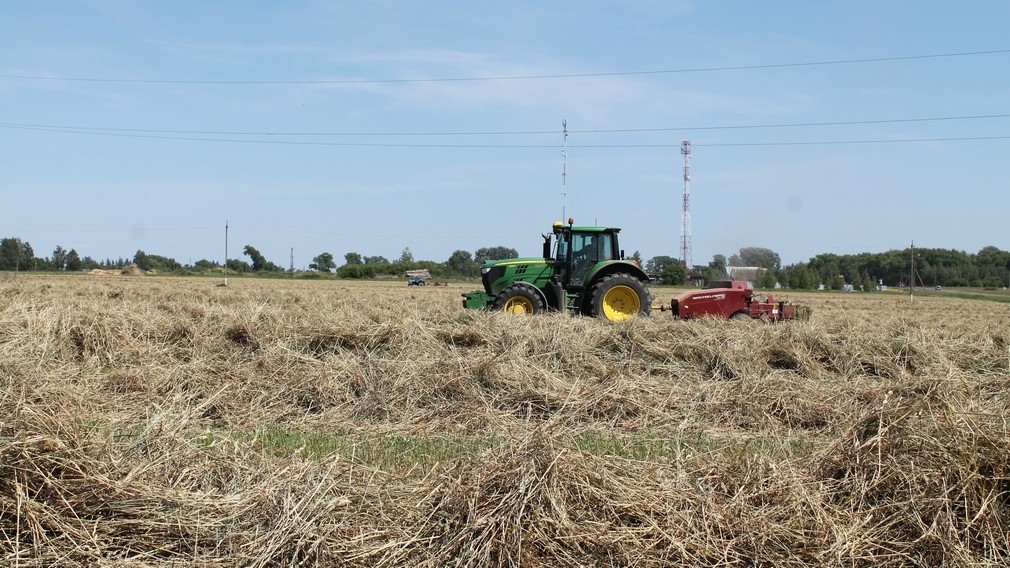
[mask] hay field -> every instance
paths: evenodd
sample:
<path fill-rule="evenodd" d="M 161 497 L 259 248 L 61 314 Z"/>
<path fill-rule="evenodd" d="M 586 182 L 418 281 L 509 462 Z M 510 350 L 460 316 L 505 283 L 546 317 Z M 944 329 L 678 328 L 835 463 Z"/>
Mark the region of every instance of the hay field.
<path fill-rule="evenodd" d="M 1006 304 L 925 297 L 910 305 L 905 295 L 791 295 L 814 309 L 812 320 L 769 326 L 758 322 L 674 321 L 662 314 L 620 325 L 559 315 L 525 318 L 461 310 L 462 286 L 409 288 L 405 284 L 237 279 L 226 289 L 209 279 L 2 275 L 0 279 L 0 564 L 28 566 L 1005 566 L 1010 560 L 1010 434 L 1007 429 L 1010 376 L 1010 317 Z"/>

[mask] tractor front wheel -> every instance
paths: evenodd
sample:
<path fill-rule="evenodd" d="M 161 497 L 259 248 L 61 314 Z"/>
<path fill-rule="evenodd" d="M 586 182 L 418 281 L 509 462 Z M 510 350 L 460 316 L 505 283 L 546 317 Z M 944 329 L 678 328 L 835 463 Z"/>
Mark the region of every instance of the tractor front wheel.
<path fill-rule="evenodd" d="M 497 295 L 493 304 L 493 309 L 515 314 L 538 314 L 545 311 L 544 302 L 536 291 L 527 286 L 520 286 L 514 285 L 506 288 Z"/>
<path fill-rule="evenodd" d="M 595 317 L 603 317 L 611 321 L 621 321 L 636 317 L 640 314 L 647 315 L 651 312 L 651 296 L 645 284 L 638 279 L 628 274 L 620 273 L 604 277 L 593 286 L 589 314 Z"/>

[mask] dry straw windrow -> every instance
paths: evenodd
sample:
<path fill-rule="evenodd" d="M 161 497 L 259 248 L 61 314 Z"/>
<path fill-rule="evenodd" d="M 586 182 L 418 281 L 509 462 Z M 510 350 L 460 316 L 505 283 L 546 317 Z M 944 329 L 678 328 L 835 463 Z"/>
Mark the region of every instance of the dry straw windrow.
<path fill-rule="evenodd" d="M 563 315 L 523 318 L 461 309 L 458 287 L 416 288 L 399 283 L 236 279 L 226 288 L 209 279 L 17 275 L 0 282 L 0 510 L 4 565 L 117 566 L 591 566 L 1004 566 L 1010 559 L 1010 435 L 1007 430 L 1010 377 L 1010 319 L 1004 304 L 885 294 L 796 294 L 794 300 L 814 307 L 811 320 L 780 323 L 669 320 L 661 314 L 619 325 Z"/>

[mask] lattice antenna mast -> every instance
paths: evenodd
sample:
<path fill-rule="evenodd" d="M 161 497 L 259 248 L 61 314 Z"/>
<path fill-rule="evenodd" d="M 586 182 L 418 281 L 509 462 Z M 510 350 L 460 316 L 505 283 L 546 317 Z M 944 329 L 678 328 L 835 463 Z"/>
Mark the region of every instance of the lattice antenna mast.
<path fill-rule="evenodd" d="M 690 141 L 685 139 L 682 143 L 681 147 L 681 151 L 684 160 L 683 173 L 683 193 L 682 216 L 680 248 L 680 257 L 686 270 L 690 270 L 692 263 L 692 247 L 690 213 L 690 170 L 691 148 Z"/>
<path fill-rule="evenodd" d="M 567 139 L 568 135 L 567 130 L 567 119 L 562 119 L 563 133 L 563 139 L 561 155 L 562 155 L 562 186 L 561 190 L 562 210 L 562 223 L 566 218 L 566 170 L 567 148 Z"/>

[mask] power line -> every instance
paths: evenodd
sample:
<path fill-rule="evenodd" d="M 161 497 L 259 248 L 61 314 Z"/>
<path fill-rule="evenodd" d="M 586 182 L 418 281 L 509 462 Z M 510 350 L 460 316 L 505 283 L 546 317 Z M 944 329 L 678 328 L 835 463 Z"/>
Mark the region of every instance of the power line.
<path fill-rule="evenodd" d="M 263 131 L 218 131 L 123 128 L 0 122 L 0 128 L 31 129 L 52 129 L 56 131 L 81 131 L 80 133 L 99 133 L 176 134 L 219 136 L 256 136 L 273 137 L 277 136 L 334 137 L 399 137 L 487 136 L 557 135 L 561 131 L 553 130 L 493 131 L 460 131 L 400 132 L 355 132 Z M 935 117 L 929 117 L 793 123 L 661 127 L 602 129 L 567 129 L 567 133 L 594 134 L 701 131 L 789 128 L 891 124 L 1010 118 L 1010 114 L 990 114 Z"/>
<path fill-rule="evenodd" d="M 337 147 L 433 148 L 450 149 L 537 149 L 556 148 L 552 145 L 542 144 L 449 144 L 366 142 L 338 142 L 279 140 L 257 140 L 156 135 L 115 132 L 89 132 L 51 128 L 43 128 L 0 125 L 0 128 L 8 128 L 37 131 L 103 136 L 202 142 L 281 145 Z M 772 146 L 798 146 L 911 143 L 964 141 L 989 141 L 1010 139 L 1010 136 L 963 136 L 956 137 L 885 139 L 839 140 L 768 142 L 712 143 L 691 143 L 696 147 L 749 147 Z M 654 144 L 584 144 L 568 146 L 574 148 L 610 149 L 623 148 L 663 148 L 680 147 L 680 143 L 656 143 Z"/>
<path fill-rule="evenodd" d="M 0 125 L 0 128 L 7 128 L 34 131 L 63 133 L 83 135 L 185 141 L 249 144 L 348 147 L 392 147 L 415 148 L 549 148 L 554 147 L 549 145 L 472 144 L 445 144 L 362 142 L 337 142 L 282 140 L 266 140 L 223 138 L 214 138 L 190 136 L 175 136 L 105 131 L 87 131 L 59 128 Z"/>
<path fill-rule="evenodd" d="M 107 83 L 158 84 L 224 85 L 327 85 L 358 84 L 395 84 L 453 82 L 532 80 L 648 75 L 675 74 L 766 69 L 843 65 L 976 56 L 1010 53 L 1010 49 L 991 50 L 864 58 L 803 62 L 672 69 L 584 73 L 466 77 L 431 78 L 423 79 L 346 79 L 324 80 L 202 80 L 134 79 L 3 74 L 0 78 L 16 80 L 28 80 Z"/>
<path fill-rule="evenodd" d="M 1010 136 L 967 136 L 962 137 L 915 138 L 897 139 L 838 140 L 832 141 L 808 141 L 784 142 L 727 143 L 694 144 L 695 146 L 716 147 L 775 146 L 801 146 L 863 144 L 913 143 L 938 142 L 977 141 L 1008 140 Z M 664 146 L 677 147 L 677 143 Z"/>
<path fill-rule="evenodd" d="M 289 132 L 279 131 L 213 131 L 158 129 L 142 129 L 78 126 L 20 123 L 0 123 L 0 127 L 21 128 L 43 128 L 89 131 L 99 131 L 133 133 L 151 133 L 215 135 L 264 136 L 350 136 L 372 137 L 395 136 L 470 136 L 479 135 L 483 136 L 506 135 L 540 135 L 547 134 L 556 135 L 560 131 L 482 131 L 444 132 L 318 132 L 298 131 Z M 1010 114 L 1001 116 L 1010 118 Z"/>
<path fill-rule="evenodd" d="M 982 115 L 893 119 L 865 120 L 799 123 L 783 123 L 744 125 L 680 127 L 641 128 L 633 129 L 606 129 L 575 131 L 582 133 L 620 133 L 682 131 L 722 130 L 747 129 L 760 129 L 806 127 L 843 126 L 924 122 L 988 119 L 1001 118 L 1010 118 L 1010 114 L 997 114 L 993 115 Z"/>

